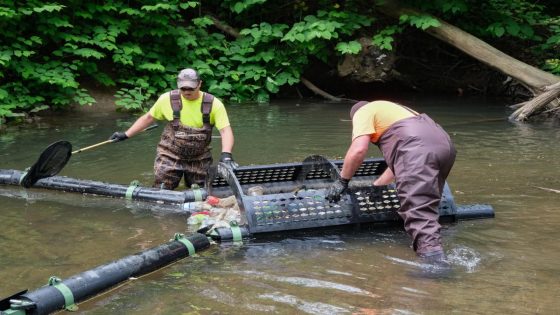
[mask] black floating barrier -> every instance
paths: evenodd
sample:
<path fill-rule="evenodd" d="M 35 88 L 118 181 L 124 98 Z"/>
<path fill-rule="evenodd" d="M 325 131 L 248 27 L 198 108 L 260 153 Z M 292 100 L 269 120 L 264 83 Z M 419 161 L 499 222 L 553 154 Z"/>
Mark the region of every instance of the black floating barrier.
<path fill-rule="evenodd" d="M 457 207 L 456 219 L 459 220 L 481 219 L 484 218 L 494 218 L 495 214 L 493 209 L 490 205 L 484 204 L 473 204 L 469 205 L 462 205 Z"/>
<path fill-rule="evenodd" d="M 33 187 L 97 195 L 125 198 L 135 200 L 179 205 L 183 207 L 185 203 L 202 200 L 209 195 L 220 197 L 235 195 L 241 209 L 246 216 L 249 233 L 267 232 L 345 224 L 390 221 L 399 220 L 396 210 L 400 207 L 395 190 L 391 185 L 373 189 L 372 182 L 388 167 L 382 158 L 365 159 L 350 182 L 349 192 L 342 201 L 336 204 L 329 203 L 324 200 L 325 190 L 338 175 L 344 162 L 340 160 L 329 160 L 321 156 L 315 155 L 307 158 L 301 163 L 286 163 L 267 165 L 244 166 L 232 171 L 217 172 L 217 168 L 212 168 L 205 188 L 175 191 L 130 185 L 129 186 L 57 176 L 41 179 Z M 480 217 L 488 217 L 494 214 L 491 206 L 471 207 L 458 212 L 450 190 L 446 183 L 439 209 L 441 217 L 447 217 L 453 220 Z M 0 170 L 0 184 L 11 185 L 18 185 L 24 173 L 18 170 Z M 249 189 L 256 186 L 261 186 L 264 192 L 263 196 L 252 196 L 248 194 Z"/>
<path fill-rule="evenodd" d="M 183 205 L 188 202 L 203 200 L 207 197 L 207 189 L 188 189 L 184 191 L 174 191 L 162 189 L 144 187 L 133 184 L 129 185 L 115 184 L 97 181 L 76 179 L 63 176 L 54 176 L 41 179 L 32 187 L 61 191 L 124 198 L 141 201 Z M 241 166 L 234 173 L 239 183 L 244 190 L 256 185 L 262 186 L 269 193 L 276 193 L 292 191 L 298 187 L 304 179 L 307 187 L 323 188 L 328 185 L 331 174 L 323 169 L 309 169 L 306 163 L 279 163 L 281 164 Z M 353 178 L 353 184 L 362 180 L 368 181 L 382 173 L 387 166 L 384 160 L 380 158 L 365 159 Z M 217 176 L 207 185 L 214 196 L 223 197 L 232 195 L 231 187 L 223 177 Z M 0 185 L 12 185 L 19 186 L 25 172 L 14 170 L 0 169 Z M 342 168 L 343 161 L 339 160 L 328 161 L 321 156 L 321 162 L 331 162 L 338 169 Z"/>
<path fill-rule="evenodd" d="M 334 203 L 326 200 L 326 187 L 339 176 L 341 165 L 320 156 L 310 156 L 300 164 L 300 168 L 295 168 L 290 178 L 295 178 L 292 191 L 264 189 L 262 195 L 248 195 L 250 185 L 244 184 L 237 171 L 235 172 L 220 163 L 210 172 L 209 181 L 215 183 L 218 178 L 226 182 L 235 196 L 241 212 L 241 222 L 234 222 L 231 228 L 216 228 L 208 235 L 217 240 L 226 240 L 232 236 L 235 242 L 248 235 L 295 230 L 374 223 L 390 223 L 402 220 L 397 212 L 400 208 L 397 192 L 393 185 L 374 187 L 371 182 L 387 167 L 382 159 L 365 160 L 350 183 L 350 187 L 339 202 Z M 457 207 L 447 182 L 438 209 L 441 222 L 454 222 L 460 219 L 488 218 L 493 216 L 493 208 L 488 205 L 477 205 Z M 270 174 L 270 169 L 266 169 L 262 174 Z M 208 193 L 214 195 L 214 189 Z"/>
<path fill-rule="evenodd" d="M 113 184 L 97 181 L 76 179 L 63 176 L 54 176 L 41 179 L 32 187 L 69 192 L 124 198 L 132 200 L 154 202 L 168 204 L 182 204 L 186 202 L 206 200 L 207 194 L 205 189 L 191 189 L 183 191 L 176 191 L 146 187 L 142 187 L 135 183 L 128 185 Z M 11 185 L 19 185 L 20 179 L 24 176 L 24 172 L 16 170 L 0 170 L 0 184 Z"/>
<path fill-rule="evenodd" d="M 210 244 L 208 238 L 202 234 L 197 233 L 185 238 L 182 234 L 176 234 L 173 241 L 159 246 L 109 263 L 71 277 L 65 280 L 61 280 L 55 277 L 51 277 L 49 284 L 32 292 L 26 293 L 22 292 L 0 301 L 0 306 L 10 305 L 9 309 L 0 309 L 0 315 L 23 315 L 27 314 L 36 315 L 48 314 L 63 309 L 76 310 L 76 303 L 83 301 L 88 298 L 97 295 L 118 284 L 132 277 L 138 277 L 163 267 L 182 258 L 192 255 L 196 252 L 207 248 Z"/>

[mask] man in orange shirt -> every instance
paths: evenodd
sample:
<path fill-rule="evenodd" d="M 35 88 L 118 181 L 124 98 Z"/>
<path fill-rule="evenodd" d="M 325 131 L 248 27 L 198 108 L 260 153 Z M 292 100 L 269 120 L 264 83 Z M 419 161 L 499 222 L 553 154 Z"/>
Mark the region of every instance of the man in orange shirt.
<path fill-rule="evenodd" d="M 326 198 L 335 202 L 340 200 L 340 196 L 348 187 L 348 183 L 365 158 L 370 142 L 376 144 L 380 149 L 389 168 L 374 181 L 373 186 L 387 185 L 395 180 L 400 205 L 399 214 L 404 221 L 405 229 L 412 238 L 414 251 L 426 262 L 436 262 L 445 260 L 440 234 L 439 214 L 438 209 L 446 179 L 455 161 L 456 151 L 448 135 L 441 127 L 425 114 L 420 114 L 404 106 L 388 101 L 379 101 L 369 102 L 363 101 L 355 104 L 350 111 L 353 127 L 352 142 L 346 154 L 341 173 L 341 178 L 328 188 Z"/>

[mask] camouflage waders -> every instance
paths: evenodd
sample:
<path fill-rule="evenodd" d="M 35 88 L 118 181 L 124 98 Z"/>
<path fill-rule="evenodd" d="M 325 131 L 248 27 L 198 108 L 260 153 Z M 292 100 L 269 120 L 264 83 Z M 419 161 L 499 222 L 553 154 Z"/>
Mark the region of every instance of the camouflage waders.
<path fill-rule="evenodd" d="M 211 147 L 210 147 L 212 131 L 212 126 L 209 121 L 209 114 L 211 110 L 213 98 L 212 94 L 204 93 L 201 109 L 203 116 L 203 128 L 197 128 L 185 126 L 180 123 L 180 113 L 182 106 L 180 95 L 178 90 L 171 91 L 171 102 L 173 110 L 174 119 L 166 125 L 157 148 L 157 153 L 154 165 L 155 180 L 154 187 L 172 190 L 178 186 L 184 176 L 186 188 L 193 184 L 197 184 L 201 187 L 203 186 L 206 178 L 208 169 L 212 163 Z"/>

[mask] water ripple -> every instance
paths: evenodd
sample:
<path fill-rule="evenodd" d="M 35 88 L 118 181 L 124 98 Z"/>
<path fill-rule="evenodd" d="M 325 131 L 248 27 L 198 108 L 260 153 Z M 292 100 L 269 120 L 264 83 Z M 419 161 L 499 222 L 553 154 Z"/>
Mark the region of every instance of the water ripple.
<path fill-rule="evenodd" d="M 297 308 L 299 310 L 307 314 L 316 314 L 320 315 L 327 314 L 347 314 L 351 312 L 351 311 L 345 308 L 340 307 L 324 303 L 314 302 L 310 302 L 303 300 L 291 295 L 283 295 L 278 292 L 273 293 L 259 295 L 259 298 L 272 300 L 276 302 L 284 303 Z"/>
<path fill-rule="evenodd" d="M 321 288 L 332 289 L 342 291 L 347 293 L 358 294 L 367 296 L 372 297 L 379 297 L 379 296 L 368 291 L 348 285 L 327 281 L 301 277 L 287 277 L 275 276 L 267 275 L 263 273 L 252 271 L 245 271 L 244 274 L 250 274 L 257 275 L 264 279 L 293 284 L 299 286 L 315 288 Z"/>
<path fill-rule="evenodd" d="M 474 250 L 470 248 L 463 246 L 452 248 L 447 256 L 447 258 L 452 264 L 464 267 L 467 273 L 472 273 L 476 271 L 482 260 L 481 255 Z"/>

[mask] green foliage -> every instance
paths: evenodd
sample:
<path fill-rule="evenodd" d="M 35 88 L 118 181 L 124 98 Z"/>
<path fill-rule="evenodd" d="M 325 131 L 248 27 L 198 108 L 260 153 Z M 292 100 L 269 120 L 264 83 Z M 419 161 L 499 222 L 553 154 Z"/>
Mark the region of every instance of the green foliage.
<path fill-rule="evenodd" d="M 510 36 L 524 39 L 539 40 L 540 38 L 535 35 L 535 27 L 545 15 L 544 12 L 545 7 L 537 3 L 533 3 L 523 0 L 492 0 L 481 7 L 489 13 L 488 17 L 494 19 L 489 24 L 486 30 L 492 35 L 497 37 L 506 36 Z"/>
<path fill-rule="evenodd" d="M 238 14 L 246 10 L 256 4 L 262 4 L 266 2 L 266 0 L 247 0 L 243 1 L 234 2 L 232 6 L 231 5 L 231 10 L 236 13 Z"/>
<path fill-rule="evenodd" d="M 391 25 L 380 31 L 376 34 L 374 36 L 371 42 L 382 49 L 391 50 L 393 49 L 392 43 L 394 40 L 394 35 L 401 32 L 402 31 L 402 27 L 395 25 Z"/>
<path fill-rule="evenodd" d="M 524 0 L 490 0 L 486 1 L 480 0 L 476 1 L 456 0 L 441 0 L 423 1 L 411 0 L 410 3 L 424 11 L 433 13 L 446 19 L 450 19 L 459 26 L 477 36 L 492 36 L 496 37 L 509 36 L 524 39 L 529 39 L 538 40 L 534 28 L 546 15 L 544 11 L 545 6 L 541 4 Z M 421 24 L 423 29 L 427 25 Z"/>
<path fill-rule="evenodd" d="M 49 109 L 64 108 L 73 105 L 92 105 L 96 102 L 82 84 L 87 83 L 116 88 L 116 106 L 123 110 L 145 111 L 160 94 L 176 87 L 176 75 L 181 68 L 196 67 L 204 81 L 204 89 L 227 101 L 239 102 L 250 101 L 266 102 L 283 87 L 296 84 L 312 60 L 319 60 L 333 66 L 341 55 L 359 53 L 361 48 L 358 37 L 372 36 L 373 43 L 383 49 L 391 50 L 398 35 L 407 27 L 426 29 L 439 26 L 438 20 L 428 15 L 404 15 L 394 25 L 375 11 L 373 1 L 359 0 L 338 1 L 316 0 L 277 1 L 255 0 L 207 0 L 200 8 L 201 2 L 176 0 L 158 1 L 145 0 L 127 1 L 118 0 L 99 2 L 71 0 L 60 2 L 36 0 L 32 1 L 5 1 L 0 4 L 0 26 L 3 30 L 0 51 L 0 122 Z M 558 74 L 560 29 L 558 17 L 547 16 L 545 5 L 525 0 L 402 0 L 412 6 L 453 22 L 478 36 L 518 39 L 533 42 L 532 51 L 540 56 L 545 69 Z"/>
<path fill-rule="evenodd" d="M 409 5 L 444 19 L 466 31 L 491 43 L 497 39 L 504 45 L 510 46 L 513 51 L 526 57 L 534 59 L 525 61 L 544 64 L 543 69 L 558 74 L 555 60 L 560 53 L 560 47 L 557 42 L 560 37 L 560 19 L 557 14 L 549 17 L 549 12 L 559 12 L 560 6 L 557 1 L 496 0 L 403 0 Z M 414 25 L 418 27 L 418 22 Z"/>
<path fill-rule="evenodd" d="M 344 54 L 356 54 L 360 52 L 362 47 L 361 48 L 361 44 L 357 41 L 351 41 L 349 42 L 340 42 L 335 46 L 336 50 Z"/>
<path fill-rule="evenodd" d="M 417 28 L 424 30 L 428 29 L 430 27 L 437 27 L 441 25 L 441 24 L 437 19 L 432 16 L 426 15 L 408 15 L 404 14 L 400 16 L 400 22 L 403 24 L 408 24 Z"/>
<path fill-rule="evenodd" d="M 544 63 L 543 69 L 547 70 L 556 75 L 560 75 L 560 59 L 556 58 L 552 59 L 549 59 L 545 60 L 545 65 Z"/>
<path fill-rule="evenodd" d="M 115 95 L 117 99 L 115 103 L 117 106 L 126 110 L 130 110 L 141 109 L 144 103 L 149 100 L 149 96 L 145 93 L 141 87 L 137 87 L 139 88 L 135 88 L 129 89 L 123 88 L 118 90 Z"/>

